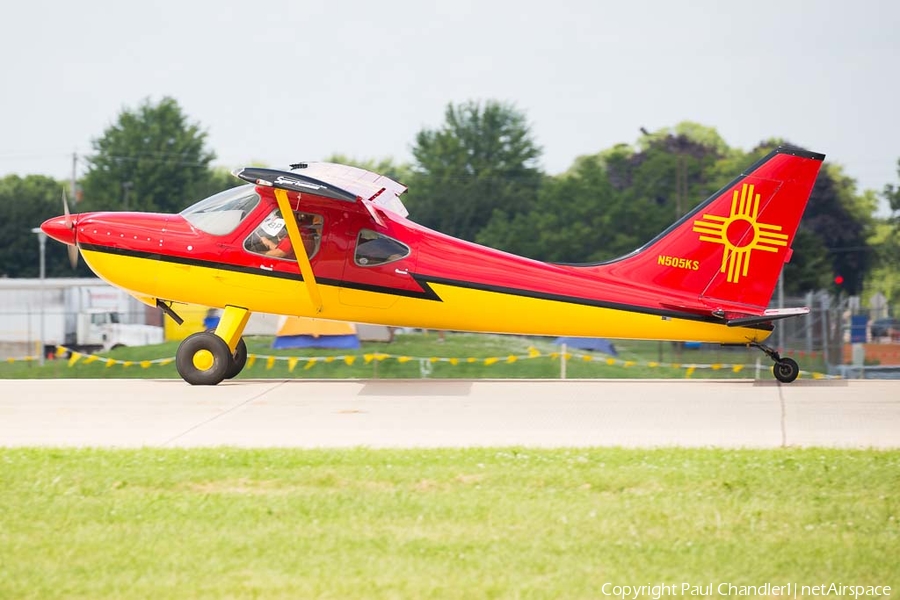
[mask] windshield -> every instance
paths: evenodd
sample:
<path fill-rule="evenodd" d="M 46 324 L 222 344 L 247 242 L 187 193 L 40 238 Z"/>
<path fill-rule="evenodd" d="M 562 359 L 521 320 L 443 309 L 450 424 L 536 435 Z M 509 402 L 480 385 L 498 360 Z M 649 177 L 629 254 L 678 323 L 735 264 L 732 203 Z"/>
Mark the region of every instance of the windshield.
<path fill-rule="evenodd" d="M 203 200 L 183 210 L 180 214 L 197 229 L 213 235 L 225 235 L 234 231 L 241 222 L 257 205 L 260 199 L 253 185 L 248 184 L 226 190 Z"/>

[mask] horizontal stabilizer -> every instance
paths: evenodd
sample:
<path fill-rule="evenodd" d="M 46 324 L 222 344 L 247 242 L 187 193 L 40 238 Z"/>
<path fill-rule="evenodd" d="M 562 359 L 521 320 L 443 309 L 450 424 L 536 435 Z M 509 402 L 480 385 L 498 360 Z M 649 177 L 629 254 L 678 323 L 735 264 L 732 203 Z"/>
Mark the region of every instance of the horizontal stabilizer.
<path fill-rule="evenodd" d="M 810 311 L 809 307 L 797 307 L 795 308 L 773 309 L 768 309 L 761 315 L 752 315 L 739 317 L 727 320 L 727 325 L 732 327 L 737 326 L 750 326 L 787 318 L 808 314 Z"/>

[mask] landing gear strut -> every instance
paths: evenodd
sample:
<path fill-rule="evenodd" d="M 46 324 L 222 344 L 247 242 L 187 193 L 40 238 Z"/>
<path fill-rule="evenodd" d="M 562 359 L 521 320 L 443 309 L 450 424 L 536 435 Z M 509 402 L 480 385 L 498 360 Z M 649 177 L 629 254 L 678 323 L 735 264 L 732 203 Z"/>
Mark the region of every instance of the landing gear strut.
<path fill-rule="evenodd" d="M 781 357 L 777 350 L 759 343 L 753 342 L 748 345 L 759 349 L 775 362 L 773 369 L 773 375 L 779 382 L 786 383 L 790 383 L 797 379 L 800 371 L 798 363 L 794 360 L 788 357 Z"/>

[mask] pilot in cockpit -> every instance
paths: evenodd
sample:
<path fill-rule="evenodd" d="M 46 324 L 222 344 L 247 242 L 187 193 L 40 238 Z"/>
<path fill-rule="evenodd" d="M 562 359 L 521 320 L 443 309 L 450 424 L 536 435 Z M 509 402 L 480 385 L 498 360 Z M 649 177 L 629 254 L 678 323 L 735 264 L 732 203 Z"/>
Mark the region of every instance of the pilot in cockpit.
<path fill-rule="evenodd" d="M 263 250 L 263 254 L 278 258 L 288 258 L 293 257 L 293 251 L 288 234 L 284 219 L 281 217 L 280 212 L 276 211 L 265 218 L 257 230 Z"/>
<path fill-rule="evenodd" d="M 275 210 L 267 216 L 257 228 L 247 243 L 248 250 L 276 258 L 291 259 L 295 257 L 285 222 L 279 210 Z M 317 252 L 321 233 L 323 220 L 321 216 L 302 212 L 294 212 L 307 255 L 310 259 Z"/>

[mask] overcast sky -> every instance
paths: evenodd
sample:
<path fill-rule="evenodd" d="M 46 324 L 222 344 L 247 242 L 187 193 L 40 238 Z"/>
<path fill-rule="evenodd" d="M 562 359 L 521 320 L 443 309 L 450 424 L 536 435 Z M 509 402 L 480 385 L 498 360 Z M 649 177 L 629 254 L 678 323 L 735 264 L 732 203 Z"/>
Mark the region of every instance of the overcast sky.
<path fill-rule="evenodd" d="M 716 128 L 730 146 L 748 149 L 773 135 L 824 153 L 864 187 L 881 190 L 886 183 L 898 183 L 900 54 L 900 3 L 895 0 L 721 2 L 708 0 L 455 1 L 264 0 L 236 3 L 210 0 L 96 1 L 27 0 L 4 3 L 0 41 L 4 92 L 0 98 L 0 173 L 68 175 L 73 150 L 84 154 L 124 108 L 135 108 L 146 98 L 174 97 L 192 121 L 201 123 L 221 166 L 236 167 L 253 160 L 274 166 L 341 153 L 352 157 L 409 160 L 417 131 L 441 126 L 446 104 L 489 98 L 511 103 L 527 116 L 548 173 L 565 171 L 577 156 L 637 140 L 640 126 L 653 130 L 690 119 Z"/>

